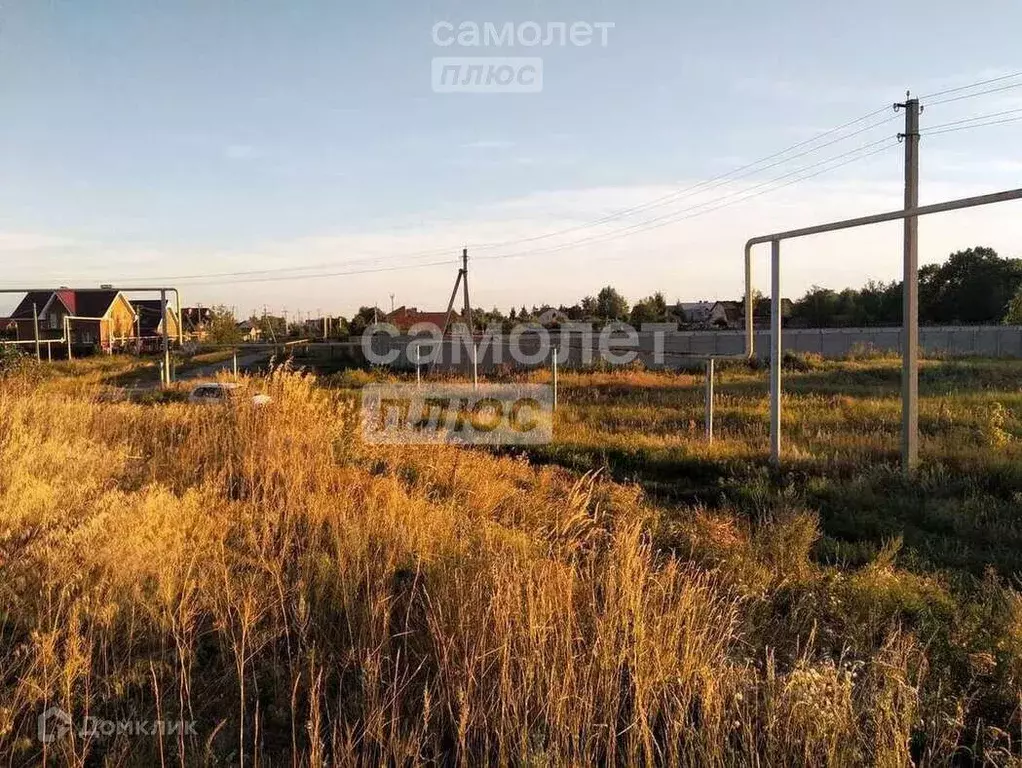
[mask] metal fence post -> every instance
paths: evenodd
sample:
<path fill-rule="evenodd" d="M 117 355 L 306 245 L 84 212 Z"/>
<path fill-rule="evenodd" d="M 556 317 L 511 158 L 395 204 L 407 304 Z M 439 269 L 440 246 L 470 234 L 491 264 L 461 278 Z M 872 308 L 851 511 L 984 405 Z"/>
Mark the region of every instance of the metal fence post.
<path fill-rule="evenodd" d="M 780 253 L 780 241 L 775 239 L 772 243 L 771 327 L 770 362 L 770 454 L 771 460 L 775 465 L 780 463 L 781 443 L 781 391 L 782 347 L 781 302 Z"/>
<path fill-rule="evenodd" d="M 234 349 L 232 354 L 233 372 L 234 377 L 238 377 L 238 362 L 237 349 Z"/>
<path fill-rule="evenodd" d="M 552 364 L 553 399 L 552 406 L 555 413 L 558 406 L 558 364 L 559 350 L 555 346 L 553 349 Z"/>
<path fill-rule="evenodd" d="M 714 357 L 709 357 L 706 362 L 705 409 L 705 431 L 707 442 L 712 443 L 713 439 L 714 397 Z"/>
<path fill-rule="evenodd" d="M 478 371 L 477 348 L 478 347 L 473 339 L 472 354 L 472 367 L 473 389 L 478 389 Z"/>

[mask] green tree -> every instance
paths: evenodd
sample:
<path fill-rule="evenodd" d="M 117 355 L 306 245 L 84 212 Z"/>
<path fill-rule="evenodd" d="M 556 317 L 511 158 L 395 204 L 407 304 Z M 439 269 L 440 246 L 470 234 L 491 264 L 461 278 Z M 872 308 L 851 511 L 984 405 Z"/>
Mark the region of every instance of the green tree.
<path fill-rule="evenodd" d="M 347 319 L 342 316 L 337 316 L 330 319 L 329 328 L 329 336 L 332 338 L 343 338 L 349 335 L 349 324 Z"/>
<path fill-rule="evenodd" d="M 808 327 L 830 327 L 834 325 L 840 309 L 840 302 L 839 295 L 832 290 L 813 285 L 806 294 L 795 302 L 792 309 L 792 316 L 803 320 Z"/>
<path fill-rule="evenodd" d="M 629 316 L 629 306 L 624 297 L 611 286 L 606 286 L 597 294 L 595 302 L 596 316 L 606 321 L 626 321 Z"/>
<path fill-rule="evenodd" d="M 1022 287 L 1020 287 L 1009 302 L 1006 311 L 1003 323 L 1010 325 L 1022 325 Z"/>
<path fill-rule="evenodd" d="M 352 336 L 359 336 L 378 319 L 379 314 L 375 307 L 362 306 L 348 324 L 349 328 L 349 334 Z"/>
<path fill-rule="evenodd" d="M 629 322 L 638 329 L 644 323 L 666 322 L 668 311 L 667 304 L 662 293 L 657 292 L 652 295 L 641 300 L 634 305 L 630 313 Z"/>
<path fill-rule="evenodd" d="M 206 341 L 212 344 L 227 345 L 240 343 L 242 339 L 242 333 L 238 328 L 236 319 L 233 313 L 223 305 L 213 307 L 210 311 L 210 317 L 207 327 Z"/>
<path fill-rule="evenodd" d="M 1001 258 L 992 248 L 976 247 L 951 254 L 947 261 L 939 265 L 925 265 L 919 272 L 920 318 L 924 323 L 995 323 L 1002 320 L 1007 306 L 1022 285 L 1022 260 Z"/>
<path fill-rule="evenodd" d="M 270 315 L 265 315 L 256 321 L 260 331 L 262 339 L 267 340 L 283 340 L 286 335 L 285 322 L 283 318 Z"/>

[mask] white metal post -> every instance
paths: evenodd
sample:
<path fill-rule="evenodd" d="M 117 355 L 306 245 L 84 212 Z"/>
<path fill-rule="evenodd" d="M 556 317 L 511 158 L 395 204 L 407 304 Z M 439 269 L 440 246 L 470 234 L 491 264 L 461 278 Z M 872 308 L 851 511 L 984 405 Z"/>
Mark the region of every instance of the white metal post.
<path fill-rule="evenodd" d="M 747 245 L 745 251 L 745 349 L 746 354 L 750 359 L 753 355 L 754 341 L 754 314 L 752 280 L 751 249 L 751 245 Z"/>
<path fill-rule="evenodd" d="M 232 357 L 233 359 L 233 374 L 235 378 L 238 376 L 238 362 L 237 349 L 234 349 Z"/>
<path fill-rule="evenodd" d="M 707 442 L 712 444 L 713 438 L 714 386 L 714 358 L 710 357 L 706 362 L 705 412 L 705 430 Z"/>
<path fill-rule="evenodd" d="M 559 351 L 557 347 L 553 348 L 552 367 L 553 397 L 552 407 L 554 412 L 556 412 L 558 405 L 558 363 Z"/>
<path fill-rule="evenodd" d="M 416 384 L 417 388 L 421 387 L 421 375 L 420 371 L 421 355 L 421 344 L 415 344 L 415 362 Z"/>
<path fill-rule="evenodd" d="M 166 290 L 160 290 L 162 327 L 163 359 L 163 374 L 160 382 L 168 386 L 171 380 L 170 367 L 169 342 L 169 334 Z"/>
<path fill-rule="evenodd" d="M 771 260 L 772 278 L 770 307 L 771 311 L 770 395 L 770 448 L 771 462 L 779 465 L 781 449 L 781 377 L 782 355 L 781 305 L 780 256 L 780 240 L 773 240 Z"/>
<path fill-rule="evenodd" d="M 39 326 L 39 321 L 37 308 L 37 304 L 33 301 L 33 316 L 34 328 L 35 348 L 37 361 L 41 361 Z"/>

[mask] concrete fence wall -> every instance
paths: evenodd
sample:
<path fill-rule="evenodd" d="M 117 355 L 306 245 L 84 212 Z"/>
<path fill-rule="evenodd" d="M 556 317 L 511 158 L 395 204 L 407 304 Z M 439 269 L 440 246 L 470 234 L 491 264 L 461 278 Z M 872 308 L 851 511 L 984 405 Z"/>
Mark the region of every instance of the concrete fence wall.
<path fill-rule="evenodd" d="M 702 358 L 736 356 L 744 354 L 744 331 L 682 331 L 659 328 L 657 333 L 646 330 L 639 333 L 638 345 L 639 359 L 648 367 L 678 368 L 691 365 Z M 482 372 L 498 367 L 534 367 L 550 365 L 551 347 L 559 348 L 559 363 L 566 368 L 585 366 L 599 361 L 599 334 L 594 333 L 588 338 L 580 333 L 552 331 L 544 338 L 532 333 L 523 333 L 516 346 L 527 359 L 516 361 L 511 354 L 511 345 L 506 336 L 501 344 L 492 343 L 480 351 L 477 364 Z M 1022 358 L 1022 326 L 946 326 L 920 328 L 920 340 L 924 353 L 966 357 L 972 356 Z M 785 329 L 782 338 L 784 351 L 815 353 L 827 358 L 841 358 L 861 350 L 872 349 L 900 354 L 901 328 L 844 328 L 839 329 Z M 302 362 L 340 367 L 364 364 L 365 358 L 359 342 L 297 345 L 295 349 L 296 358 Z M 378 335 L 373 338 L 373 349 L 377 355 L 391 354 L 393 368 L 412 369 L 416 361 L 410 338 Z M 471 355 L 462 342 L 445 340 L 443 358 L 437 369 L 470 369 Z M 755 350 L 758 357 L 769 357 L 769 331 L 757 330 L 755 334 Z M 421 365 L 428 366 L 429 346 L 422 346 Z M 454 348 L 458 358 L 452 361 Z M 628 349 L 619 347 L 619 354 Z"/>

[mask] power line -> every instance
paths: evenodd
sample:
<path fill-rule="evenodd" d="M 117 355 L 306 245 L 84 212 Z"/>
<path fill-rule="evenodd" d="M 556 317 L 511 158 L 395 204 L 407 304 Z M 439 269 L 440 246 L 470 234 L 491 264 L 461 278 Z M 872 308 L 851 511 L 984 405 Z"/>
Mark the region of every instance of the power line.
<path fill-rule="evenodd" d="M 926 106 L 933 106 L 977 97 L 993 93 L 1001 92 L 1015 88 L 1022 87 L 1022 82 L 1019 82 L 985 90 L 975 93 L 965 94 L 927 103 Z"/>
<path fill-rule="evenodd" d="M 929 132 L 946 127 L 984 120 L 991 118 L 1012 114 L 1016 114 L 1022 112 L 1022 108 L 1007 110 L 999 112 L 991 113 L 935 125 L 928 128 L 925 132 Z"/>
<path fill-rule="evenodd" d="M 652 230 L 710 213 L 783 188 L 877 154 L 893 146 L 893 138 L 885 138 L 808 165 L 748 188 L 674 212 L 632 225 L 614 232 L 595 235 L 575 241 L 537 250 L 477 257 L 477 259 L 492 260 L 553 253 L 596 242 L 604 242 L 633 234 Z M 271 282 L 285 280 L 315 279 L 397 271 L 458 264 L 454 258 L 419 264 L 401 264 L 372 268 L 324 272 L 312 274 L 290 274 L 267 276 L 264 271 L 255 270 L 250 273 L 234 273 L 227 275 L 194 274 L 175 276 L 173 280 L 188 281 L 191 286 L 224 284 Z M 798 175 L 821 166 L 829 166 L 810 174 Z M 209 280 L 220 276 L 236 277 L 231 280 Z M 881 143 L 885 145 L 868 152 L 863 152 Z M 765 188 L 787 179 L 784 183 L 772 188 Z M 849 158 L 837 164 L 831 164 L 844 158 Z M 713 206 L 704 210 L 697 209 Z"/>
<path fill-rule="evenodd" d="M 873 142 L 857 149 L 812 164 L 741 191 L 712 200 L 669 215 L 659 217 L 610 233 L 606 233 L 536 251 L 525 251 L 476 257 L 477 259 L 492 260 L 546 254 L 574 248 L 583 245 L 605 242 L 621 237 L 652 230 L 707 214 L 781 189 L 882 152 L 896 145 L 892 137 L 882 140 L 885 145 L 864 154 L 861 151 L 875 145 L 880 142 Z M 853 154 L 857 155 L 842 162 L 809 174 L 792 179 L 771 189 L 760 189 L 792 176 Z M 739 199 L 723 202 L 737 195 L 743 195 Z M 713 207 L 702 210 L 696 210 L 709 205 Z"/>
<path fill-rule="evenodd" d="M 985 85 L 1018 77 L 1022 77 L 1022 71 L 1010 74 L 996 77 L 976 82 L 970 84 L 943 90 L 921 96 L 920 99 L 927 99 L 968 90 Z"/>
<path fill-rule="evenodd" d="M 267 276 L 226 280 L 218 280 L 206 281 L 207 275 L 200 274 L 185 276 L 180 276 L 175 279 L 188 281 L 195 280 L 200 282 L 189 283 L 193 286 L 207 284 L 211 285 L 224 284 L 268 282 L 345 276 L 377 273 L 455 264 L 460 263 L 456 260 L 445 260 L 419 264 L 405 264 L 374 268 L 329 272 L 312 274 L 284 275 L 268 277 Z"/>
<path fill-rule="evenodd" d="M 242 270 L 230 272 L 208 273 L 204 277 L 228 277 L 258 275 L 268 275 L 291 272 L 300 270 L 327 269 L 341 264 L 350 265 L 391 261 L 395 258 L 406 259 L 417 259 L 449 253 L 455 248 L 443 248 L 411 253 L 406 255 L 392 256 L 384 254 L 364 257 L 352 260 L 332 261 L 306 265 L 260 269 L 256 270 Z M 194 275 L 165 275 L 163 276 L 143 276 L 123 278 L 127 280 L 165 280 L 169 281 L 185 279 L 191 279 Z"/>
<path fill-rule="evenodd" d="M 670 202 L 691 196 L 698 191 L 707 191 L 737 180 L 778 166 L 862 134 L 894 119 L 889 117 L 818 145 L 820 140 L 863 122 L 889 109 L 885 106 L 792 145 L 721 175 L 642 204 L 614 212 L 593 221 L 540 235 L 473 246 L 476 251 L 535 241 L 589 228 L 643 211 L 661 207 Z M 191 275 L 141 276 L 137 279 L 203 281 L 211 284 L 222 284 L 229 281 L 212 281 L 208 278 L 236 278 L 229 282 L 263 282 L 277 280 L 309 279 L 375 273 L 453 264 L 450 259 L 419 264 L 406 264 L 360 269 L 303 274 L 287 274 L 300 270 L 326 269 L 339 263 L 334 261 L 295 267 L 282 267 Z M 741 195 L 747 196 L 696 214 L 700 215 L 767 193 L 768 189 L 753 195 L 748 193 L 807 170 L 859 152 L 880 142 L 873 142 L 857 149 L 821 161 L 744 190 L 637 223 L 616 232 L 594 235 L 578 241 L 539 251 L 543 253 L 577 246 L 593 240 L 613 239 L 636 231 L 644 231 L 692 217 L 683 214 Z M 341 262 L 345 264 L 372 263 L 393 259 L 420 259 L 448 252 L 450 249 L 434 249 L 404 255 L 367 257 Z M 516 254 L 497 254 L 486 258 L 505 258 Z M 796 155 L 790 153 L 804 147 L 809 147 Z M 798 178 L 778 188 L 803 180 Z M 819 173 L 802 178 L 811 178 Z"/>
<path fill-rule="evenodd" d="M 1022 120 L 1022 114 L 1016 117 L 974 124 L 964 125 L 946 128 L 942 130 L 932 130 L 922 133 L 923 136 L 932 136 L 977 128 L 1018 122 Z"/>
<path fill-rule="evenodd" d="M 793 144 L 786 148 L 728 172 L 668 194 L 642 204 L 619 210 L 592 221 L 539 235 L 493 243 L 478 244 L 473 246 L 474 250 L 486 250 L 545 239 L 592 227 L 645 210 L 661 207 L 669 202 L 691 196 L 696 192 L 719 186 L 727 182 L 769 169 L 848 139 L 890 121 L 893 116 L 793 156 L 788 157 L 766 166 L 762 164 L 786 155 L 795 150 L 814 143 L 826 137 L 869 119 L 888 110 L 890 107 L 885 106 L 823 132 L 811 138 Z"/>

